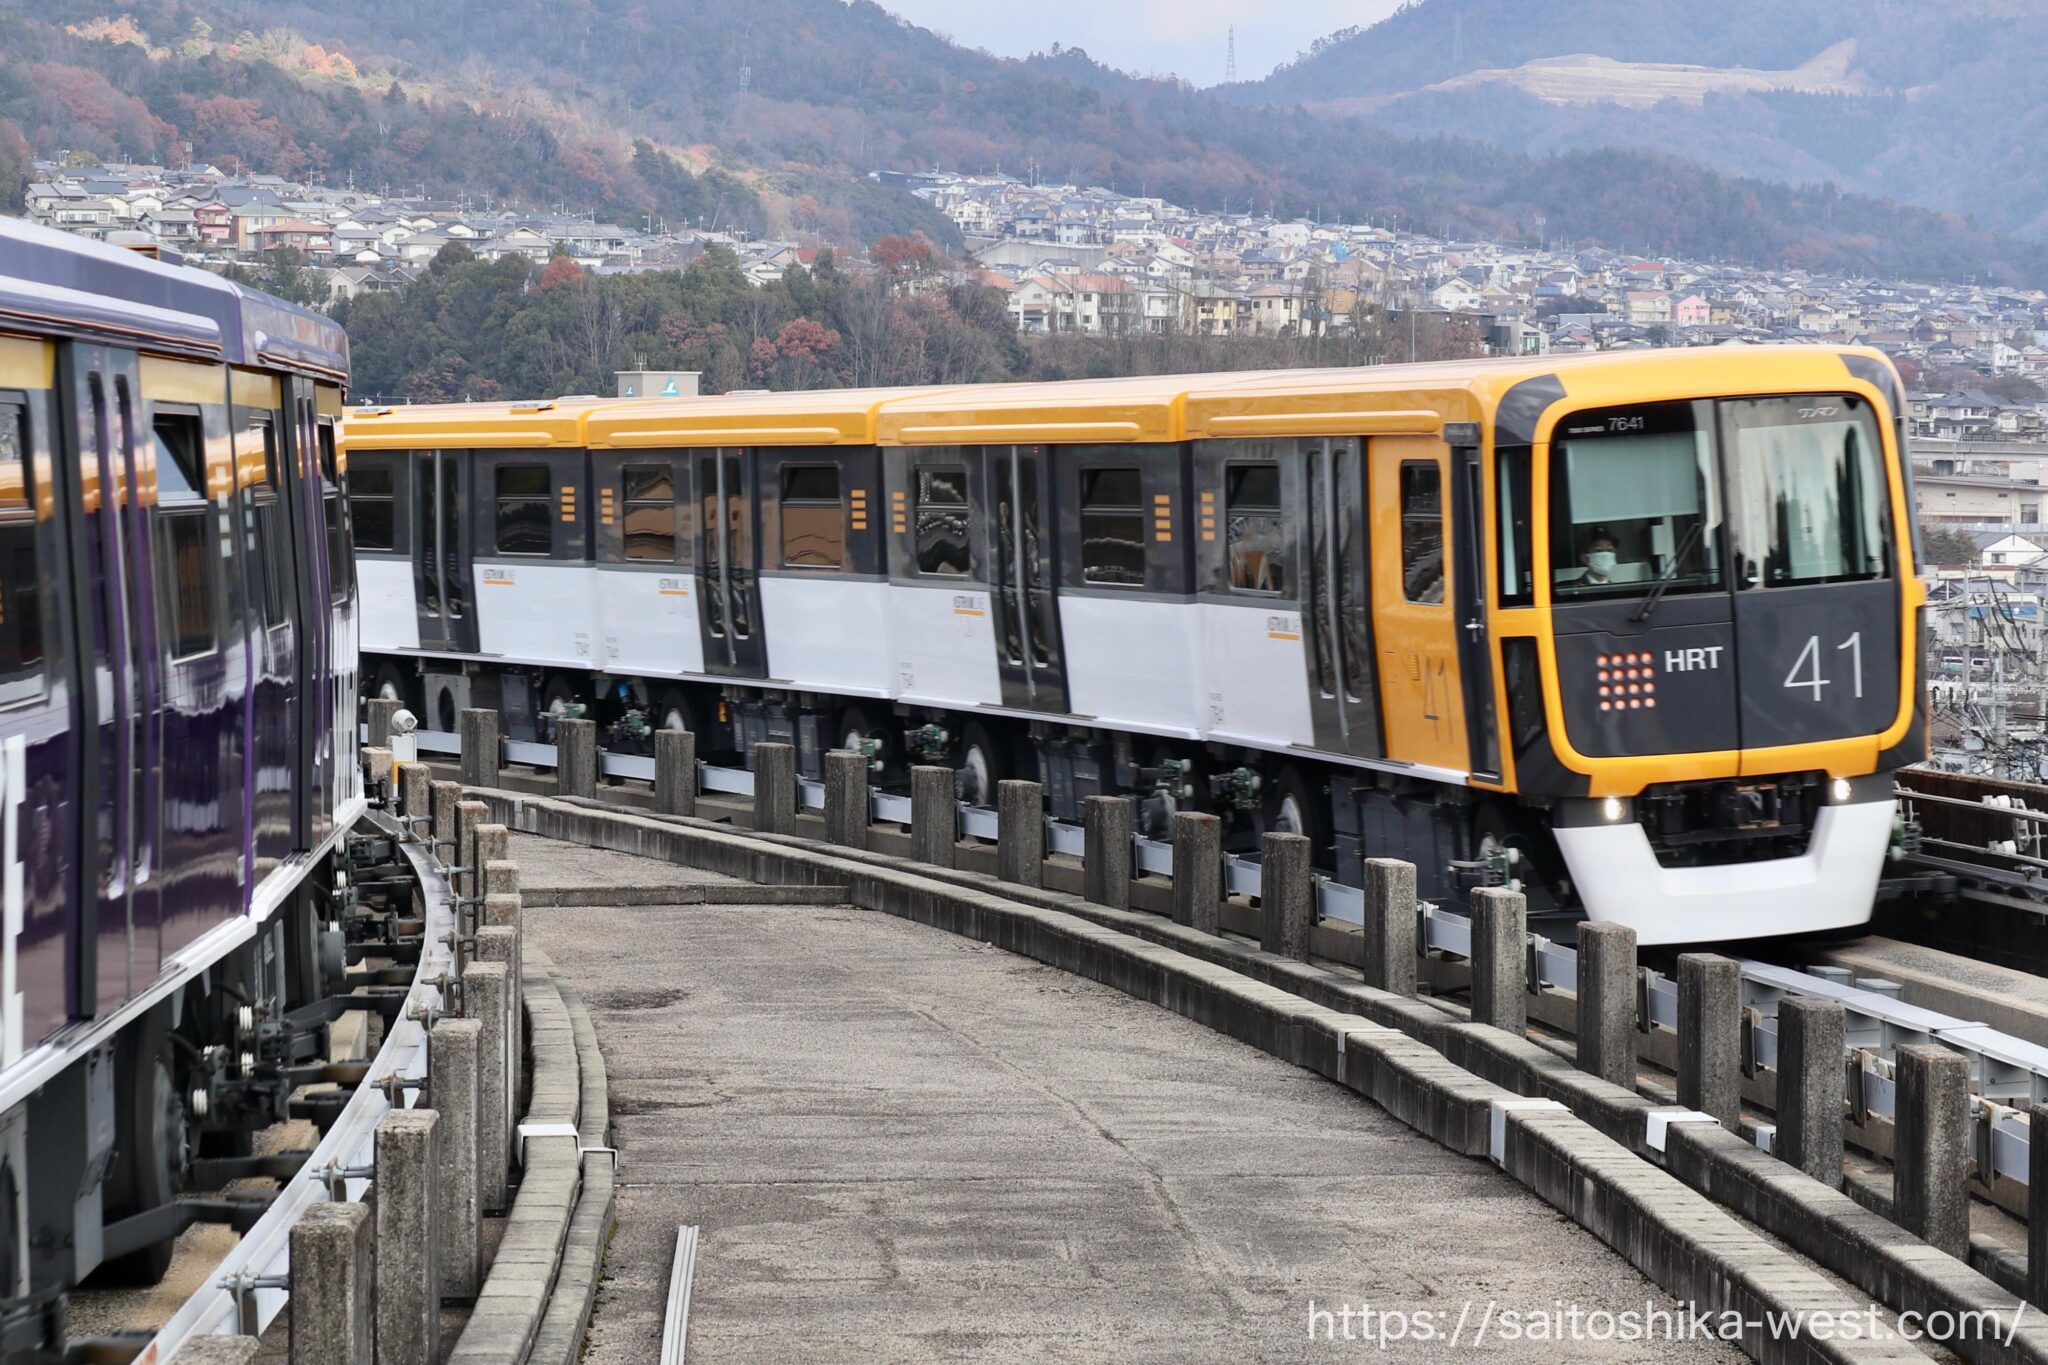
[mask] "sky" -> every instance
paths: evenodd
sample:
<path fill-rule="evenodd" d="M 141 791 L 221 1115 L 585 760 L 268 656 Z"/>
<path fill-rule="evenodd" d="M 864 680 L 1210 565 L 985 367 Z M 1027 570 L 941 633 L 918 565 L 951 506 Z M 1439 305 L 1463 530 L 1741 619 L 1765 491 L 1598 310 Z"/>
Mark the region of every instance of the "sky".
<path fill-rule="evenodd" d="M 1224 79 L 1228 34 L 1235 27 L 1237 74 L 1240 80 L 1258 79 L 1307 48 L 1317 38 L 1344 27 L 1370 25 L 1395 10 L 1398 0 L 1144 0 L 931 0 L 880 0 L 884 7 L 921 26 L 943 34 L 968 47 L 985 48 L 1001 56 L 1024 56 L 1057 44 L 1080 47 L 1107 65 L 1147 75 L 1173 73 L 1203 87 Z"/>

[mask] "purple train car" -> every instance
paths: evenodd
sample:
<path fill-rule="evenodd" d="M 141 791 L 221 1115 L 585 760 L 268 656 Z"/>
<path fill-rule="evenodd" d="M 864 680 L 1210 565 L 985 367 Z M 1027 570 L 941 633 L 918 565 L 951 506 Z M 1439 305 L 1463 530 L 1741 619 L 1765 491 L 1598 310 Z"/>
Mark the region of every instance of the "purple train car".
<path fill-rule="evenodd" d="M 200 1160 L 247 1153 L 250 1133 L 284 1115 L 293 1068 L 321 1056 L 324 1003 L 340 972 L 335 871 L 341 840 L 365 806 L 353 727 L 357 664 L 356 598 L 343 471 L 334 436 L 347 376 L 346 338 L 330 320 L 217 278 L 102 244 L 0 218 L 0 1038 L 0 1355 L 25 1337 L 66 1288 L 90 1276 L 155 1279 L 184 1220 L 170 1206 Z"/>

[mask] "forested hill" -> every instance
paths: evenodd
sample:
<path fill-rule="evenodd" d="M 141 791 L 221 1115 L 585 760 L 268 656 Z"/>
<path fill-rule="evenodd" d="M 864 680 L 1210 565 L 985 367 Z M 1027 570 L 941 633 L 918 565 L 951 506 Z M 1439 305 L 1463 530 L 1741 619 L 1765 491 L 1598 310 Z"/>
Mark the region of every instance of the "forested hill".
<path fill-rule="evenodd" d="M 1760 5 L 1705 5 L 1685 0 L 1419 0 L 1372 27 L 1336 34 L 1262 81 L 1242 83 L 1222 93 L 1249 104 L 1301 105 L 1365 114 L 1386 131 L 1415 135 L 1454 132 L 1530 153 L 1622 146 L 1679 153 L 1716 169 L 1795 182 L 1834 181 L 1845 188 L 1972 215 L 1992 228 L 2048 240 L 2048 170 L 2035 151 L 2048 135 L 2048 101 L 2039 85 L 2043 54 L 2048 52 L 2048 6 L 2027 0 L 1780 0 Z M 1558 69 L 1580 53 L 1621 63 L 1679 64 L 1710 69 L 1677 79 L 1650 71 L 1631 89 L 1630 73 L 1581 63 L 1581 81 Z"/>
<path fill-rule="evenodd" d="M 1959 220 L 1829 190 L 1801 191 L 1704 172 L 1666 154 L 1585 149 L 1552 159 L 1475 141 L 1392 133 L 1360 116 L 1249 102 L 1108 70 L 1072 49 L 1015 62 L 960 48 L 863 0 L 673 0 L 629 7 L 584 0 L 366 0 L 331 8 L 285 0 L 143 0 L 110 11 L 105 0 L 0 0 L 0 112 L 41 152 L 61 145 L 111 155 L 239 160 L 250 167 L 547 204 L 593 205 L 626 220 L 644 211 L 692 219 L 709 212 L 779 228 L 800 211 L 841 242 L 931 223 L 917 208 L 858 179 L 870 168 L 1004 170 L 1164 196 L 1191 207 L 1386 219 L 1447 233 L 1518 241 L 1543 233 L 1642 252 L 1908 276 L 2048 282 L 2048 249 L 1998 238 Z M 0 124 L 0 188 L 22 145 Z"/>

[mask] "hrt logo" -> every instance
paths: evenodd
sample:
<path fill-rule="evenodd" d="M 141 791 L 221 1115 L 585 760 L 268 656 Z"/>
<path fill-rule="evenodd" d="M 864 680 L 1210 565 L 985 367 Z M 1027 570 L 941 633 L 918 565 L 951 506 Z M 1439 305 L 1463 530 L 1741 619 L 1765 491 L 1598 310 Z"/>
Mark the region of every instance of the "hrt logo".
<path fill-rule="evenodd" d="M 1725 646 L 1717 646 L 1665 650 L 1665 671 L 1670 672 L 1717 670 L 1721 667 L 1720 658 Z"/>

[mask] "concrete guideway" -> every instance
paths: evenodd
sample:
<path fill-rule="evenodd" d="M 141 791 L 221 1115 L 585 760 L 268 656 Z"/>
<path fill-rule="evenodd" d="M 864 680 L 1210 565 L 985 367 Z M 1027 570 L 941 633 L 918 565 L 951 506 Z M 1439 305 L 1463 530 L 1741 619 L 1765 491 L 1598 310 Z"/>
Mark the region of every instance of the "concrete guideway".
<path fill-rule="evenodd" d="M 1400 1112 L 1404 1122 L 1463 1152 L 1485 1152 L 1495 1150 L 1514 1176 L 1707 1310 L 1732 1310 L 1754 1319 L 1789 1306 L 1851 1315 L 1867 1305 L 1839 1287 L 1554 1105 L 1531 1107 L 1396 1032 L 1068 916 L 934 884 L 907 866 L 885 873 L 783 840 L 771 846 L 720 829 L 598 814 L 565 803 L 498 798 L 498 808 L 514 825 L 669 857 L 766 878 L 827 883 L 835 873 L 847 875 L 859 899 L 1106 982 L 1320 1072 Z M 1781 1340 L 1752 1331 L 1744 1344 L 1762 1359 L 1924 1359 L 1900 1340 Z M 1514 1263 L 1551 1259 L 1552 1239 L 1494 1228 L 1491 1237 Z M 668 1220 L 643 1252 L 649 1300 L 658 1292 L 676 1220 Z M 1384 1264 L 1377 1241 L 1370 1239 L 1336 1258 L 1345 1273 L 1372 1273 Z M 1067 1066 L 1072 1049 L 1104 1029 L 1060 1027 L 1057 1065 Z M 1562 1359 L 1554 1336 L 1539 1352 L 1526 1339 L 1510 1349 L 1528 1359 Z M 656 1340 L 659 1306 L 650 1301 L 638 1350 Z M 806 1029 L 779 1041 L 787 1048 L 815 1048 L 815 1033 Z M 1186 1319 L 1171 1339 L 1178 1360 L 1191 1350 Z M 619 912 L 591 931 L 617 944 Z M 640 994 L 628 1001 L 667 1010 L 673 999 Z M 1100 1335 L 1074 1359 L 1097 1359 L 1106 1348 Z M 1307 1356 L 1307 1321 L 1299 1335 L 1281 1338 Z M 717 1229 L 707 1228 L 707 1263 L 716 1256 Z M 1562 1350 L 1575 1360 L 1590 1348 L 1575 1344 Z"/>
<path fill-rule="evenodd" d="M 620 1216 L 586 1359 L 644 1361 L 657 1349 L 675 1226 L 703 1225 L 692 1319 L 693 1359 L 1211 1358 L 1324 1359 L 1333 1346 L 1309 1341 L 1309 1302 L 1450 1314 L 1446 1337 L 1465 1298 L 1519 1310 L 1676 1308 L 1672 1299 L 1493 1168 L 1455 1155 L 1318 1078 L 1097 983 L 896 919 L 838 906 L 530 907 L 527 930 L 588 1004 L 609 1062 L 621 1167 Z M 703 872 L 514 835 L 525 888 L 706 884 Z M 1645 1344 L 1582 1342 L 1573 1359 L 1641 1359 Z M 1660 1359 L 1735 1359 L 1732 1346 L 1698 1342 L 1659 1349 Z M 1559 1359 L 1558 1343 L 1491 1342 L 1502 1358 Z M 1404 1344 L 1405 1358 L 1449 1358 L 1449 1341 Z"/>

